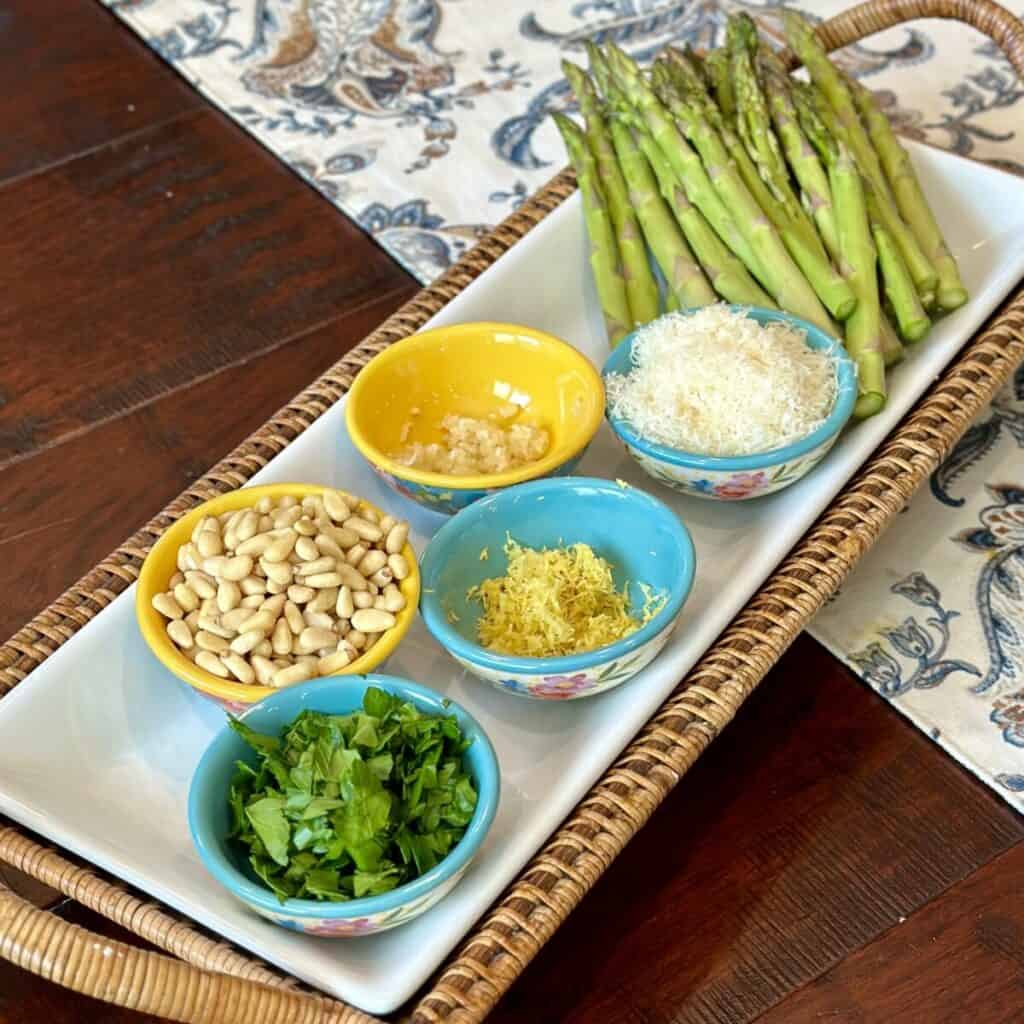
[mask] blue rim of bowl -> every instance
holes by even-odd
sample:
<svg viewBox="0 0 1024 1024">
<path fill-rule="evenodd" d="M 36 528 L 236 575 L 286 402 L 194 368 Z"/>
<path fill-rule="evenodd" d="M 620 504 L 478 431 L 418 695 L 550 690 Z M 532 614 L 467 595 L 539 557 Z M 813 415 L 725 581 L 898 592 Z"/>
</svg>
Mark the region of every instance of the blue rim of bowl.
<svg viewBox="0 0 1024 1024">
<path fill-rule="evenodd" d="M 408 700 L 411 695 L 431 708 L 431 714 L 457 714 L 464 733 L 468 724 L 473 733 L 473 744 L 481 744 L 493 767 L 493 782 L 485 787 L 475 778 L 478 801 L 473 817 L 459 843 L 439 864 L 418 878 L 381 895 L 340 902 L 320 901 L 289 898 L 283 905 L 269 889 L 251 880 L 229 863 L 226 855 L 213 840 L 210 844 L 196 829 L 197 780 L 224 734 L 220 731 L 210 743 L 196 767 L 190 787 L 187 808 L 189 832 L 205 868 L 227 890 L 238 898 L 275 916 L 311 919 L 341 919 L 367 917 L 396 909 L 425 895 L 450 878 L 467 865 L 482 844 L 496 815 L 500 792 L 500 766 L 491 742 L 480 724 L 460 705 L 421 685 L 398 677 L 372 673 L 364 675 L 326 677 L 299 684 L 303 689 L 317 688 L 342 681 L 349 686 L 361 680 Z M 254 705 L 239 717 L 243 720 L 266 703 L 275 700 L 275 694 Z"/>
<path fill-rule="evenodd" d="M 756 313 L 766 319 L 791 324 L 804 330 L 809 337 L 816 336 L 828 342 L 827 350 L 836 360 L 836 396 L 831 412 L 822 425 L 807 436 L 787 446 L 752 455 L 729 457 L 701 455 L 646 440 L 639 436 L 625 420 L 612 415 L 606 404 L 606 418 L 613 431 L 620 439 L 639 452 L 664 463 L 713 471 L 731 472 L 760 469 L 795 459 L 815 449 L 840 431 L 852 415 L 857 396 L 856 367 L 840 341 L 810 322 L 780 311 L 751 306 L 727 305 L 730 310 L 743 313 Z M 636 334 L 644 328 L 638 328 L 623 338 L 602 369 L 602 379 L 622 371 L 610 369 L 610 364 L 621 358 L 620 349 L 629 355 Z M 683 311 L 683 315 L 691 315 L 698 310 Z"/>
<path fill-rule="evenodd" d="M 641 502 L 666 519 L 676 536 L 682 554 L 683 570 L 665 606 L 641 629 L 620 641 L 584 653 L 557 657 L 536 658 L 497 654 L 467 640 L 450 626 L 441 607 L 440 595 L 427 593 L 428 586 L 421 586 L 420 611 L 428 630 L 450 653 L 471 663 L 498 672 L 532 675 L 560 675 L 623 657 L 644 645 L 673 622 L 680 612 L 692 588 L 696 565 L 695 549 L 688 529 L 666 504 L 642 490 L 597 478 L 566 477 L 534 481 L 508 488 L 480 500 L 457 513 L 435 533 L 420 560 L 421 582 L 426 580 L 437 551 L 447 546 L 451 538 L 460 534 L 467 517 L 485 515 L 494 504 L 510 500 L 516 494 L 572 489 L 581 485 Z"/>
</svg>

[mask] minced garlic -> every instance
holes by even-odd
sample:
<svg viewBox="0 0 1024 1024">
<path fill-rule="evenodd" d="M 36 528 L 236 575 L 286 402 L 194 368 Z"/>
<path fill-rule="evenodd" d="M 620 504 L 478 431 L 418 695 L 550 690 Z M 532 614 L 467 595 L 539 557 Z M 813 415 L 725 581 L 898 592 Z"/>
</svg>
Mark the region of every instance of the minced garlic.
<svg viewBox="0 0 1024 1024">
<path fill-rule="evenodd" d="M 506 427 L 490 420 L 449 414 L 440 421 L 444 444 L 429 444 L 413 443 L 394 455 L 395 460 L 408 467 L 453 476 L 489 475 L 508 471 L 537 461 L 546 454 L 550 441 L 548 431 L 526 423 L 514 423 Z"/>
<path fill-rule="evenodd" d="M 485 580 L 470 590 L 467 599 L 480 601 L 484 609 L 477 622 L 477 637 L 482 646 L 497 653 L 536 657 L 554 657 L 586 652 L 614 643 L 637 631 L 664 606 L 665 598 L 653 596 L 647 586 L 639 584 L 647 600 L 639 618 L 629 612 L 628 584 L 620 591 L 616 589 L 610 564 L 582 542 L 563 548 L 539 550 L 522 547 L 509 536 L 504 548 L 508 561 L 506 576 Z"/>
</svg>

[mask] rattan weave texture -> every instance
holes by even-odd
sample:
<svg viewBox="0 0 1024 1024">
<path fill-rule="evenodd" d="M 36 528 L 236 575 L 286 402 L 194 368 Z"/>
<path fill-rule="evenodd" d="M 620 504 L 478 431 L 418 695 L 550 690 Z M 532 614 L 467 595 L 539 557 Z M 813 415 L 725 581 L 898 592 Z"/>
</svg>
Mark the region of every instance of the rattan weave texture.
<svg viewBox="0 0 1024 1024">
<path fill-rule="evenodd" d="M 483 1018 L 690 767 L 938 463 L 1024 357 L 1024 292 L 1023 287 L 1010 298 L 830 507 L 449 961 L 409 1013 L 414 1024 L 470 1024 Z M 297 984 L 93 870 L 43 846 L 16 828 L 0 826 L 0 859 L 45 882 L 171 954 L 163 955 L 97 937 L 21 900 L 0 882 L 0 956 L 79 992 L 172 1020 L 225 1024 L 336 1024 L 374 1021 L 358 1010 L 301 990 Z M 434 284 L 420 293 L 244 443 L 0 648 L 0 694 L 10 689 L 135 580 L 145 552 L 170 522 L 201 501 L 244 483 L 348 390 L 355 373 L 381 349 L 418 328 L 573 191 L 572 175 L 563 171 Z M 818 31 L 831 49 L 920 16 L 963 20 L 998 42 L 1024 81 L 1024 24 L 990 0 L 870 0 L 823 25 Z"/>
</svg>

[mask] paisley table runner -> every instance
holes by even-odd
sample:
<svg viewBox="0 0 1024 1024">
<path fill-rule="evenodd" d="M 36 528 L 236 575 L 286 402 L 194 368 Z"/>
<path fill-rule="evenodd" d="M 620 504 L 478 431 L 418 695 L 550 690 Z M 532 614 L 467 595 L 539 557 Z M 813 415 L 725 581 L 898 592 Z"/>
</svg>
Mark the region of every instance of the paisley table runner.
<svg viewBox="0 0 1024 1024">
<path fill-rule="evenodd" d="M 108 6 L 198 89 L 362 227 L 418 279 L 427 284 L 564 164 L 564 152 L 548 113 L 571 108 L 571 96 L 558 66 L 563 57 L 584 63 L 583 39 L 613 39 L 642 61 L 673 40 L 704 47 L 719 42 L 726 13 L 745 9 L 776 35 L 780 3 L 775 0 L 685 0 L 354 0 L 103 0 Z M 1024 809 L 1024 375 L 975 424 L 954 453 L 815 622 L 810 632 L 924 731 L 1019 809 Z M 992 43 L 958 23 L 930 21 L 896 28 L 842 52 L 844 65 L 873 88 L 903 133 L 1024 175 L 1024 89 Z M 818 0 L 806 6 L 813 17 L 827 17 L 848 6 L 847 0 Z M 1024 0 L 1007 0 L 1016 11 L 1024 13 Z"/>
</svg>

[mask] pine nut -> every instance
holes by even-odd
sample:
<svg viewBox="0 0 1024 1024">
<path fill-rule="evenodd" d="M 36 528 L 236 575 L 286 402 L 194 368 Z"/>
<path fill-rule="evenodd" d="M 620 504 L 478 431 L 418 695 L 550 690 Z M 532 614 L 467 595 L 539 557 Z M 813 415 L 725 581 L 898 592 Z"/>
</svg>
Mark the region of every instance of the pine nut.
<svg viewBox="0 0 1024 1024">
<path fill-rule="evenodd" d="M 236 554 L 243 555 L 247 555 L 251 557 L 261 557 L 267 549 L 273 542 L 274 539 L 271 533 L 262 532 L 254 535 L 238 545 L 236 549 Z"/>
<path fill-rule="evenodd" d="M 242 655 L 249 653 L 259 646 L 264 639 L 264 633 L 258 630 L 251 630 L 236 637 L 230 644 L 230 649 L 237 654 Z"/>
<path fill-rule="evenodd" d="M 201 603 L 199 610 L 200 615 L 211 618 L 216 618 L 220 615 L 214 598 L 209 599 L 204 599 Z"/>
<path fill-rule="evenodd" d="M 391 583 L 394 577 L 392 571 L 389 566 L 385 566 L 369 577 L 370 582 L 379 589 L 382 589 Z"/>
<path fill-rule="evenodd" d="M 293 525 L 293 530 L 298 534 L 303 537 L 311 538 L 317 534 L 318 530 L 317 525 L 307 516 L 303 516 Z"/>
<path fill-rule="evenodd" d="M 222 661 L 232 675 L 241 682 L 249 685 L 255 681 L 255 674 L 253 669 L 247 661 L 237 653 L 229 652 L 226 654 L 222 655 Z"/>
<path fill-rule="evenodd" d="M 281 563 L 286 561 L 291 554 L 296 544 L 297 536 L 294 532 L 290 531 L 277 537 L 265 550 L 262 557 L 262 561 L 265 565 L 269 563 Z"/>
<path fill-rule="evenodd" d="M 358 565 L 369 550 L 366 544 L 361 542 L 349 548 L 346 554 L 346 562 L 354 567 L 358 567 Z"/>
<path fill-rule="evenodd" d="M 368 588 L 368 583 L 364 577 L 353 567 L 346 562 L 338 563 L 337 570 L 342 579 L 343 583 L 351 588 L 354 593 L 367 590 Z"/>
<path fill-rule="evenodd" d="M 344 554 L 339 544 L 326 534 L 320 533 L 315 538 L 315 545 L 321 555 L 325 555 L 333 557 L 337 560 L 343 560 Z"/>
<path fill-rule="evenodd" d="M 315 612 L 327 612 L 335 607 L 339 590 L 336 588 L 327 588 L 317 592 L 316 596 L 308 605 L 308 609 Z"/>
<path fill-rule="evenodd" d="M 183 551 L 184 565 L 178 567 L 184 571 L 200 569 L 203 560 L 199 554 L 198 550 L 194 544 L 190 543 L 184 546 Z"/>
<path fill-rule="evenodd" d="M 241 599 L 239 607 L 250 609 L 258 609 L 262 604 L 265 599 L 265 595 L 261 593 L 246 596 Z"/>
<path fill-rule="evenodd" d="M 228 650 L 229 644 L 227 640 L 223 637 L 207 631 L 202 630 L 195 636 L 195 642 L 201 649 L 216 653 L 221 653 Z"/>
<path fill-rule="evenodd" d="M 360 651 L 365 647 L 367 638 L 365 634 L 354 629 L 347 634 L 345 639 L 355 651 Z"/>
<path fill-rule="evenodd" d="M 243 515 L 235 527 L 235 532 L 238 542 L 241 543 L 253 537 L 257 533 L 259 525 L 259 515 L 254 509 L 248 509 Z"/>
<path fill-rule="evenodd" d="M 200 615 L 200 611 L 195 611 L 188 614 L 183 620 L 193 633 L 199 628 L 198 626 Z"/>
<path fill-rule="evenodd" d="M 254 575 L 250 575 L 239 581 L 239 586 L 243 594 L 247 596 L 264 594 L 266 591 L 266 581 Z"/>
<path fill-rule="evenodd" d="M 240 624 L 238 632 L 243 633 L 252 630 L 260 630 L 265 633 L 270 633 L 274 626 L 276 621 L 276 617 L 265 611 L 258 611 L 257 613 Z"/>
<path fill-rule="evenodd" d="M 277 618 L 282 614 L 285 605 L 287 601 L 286 593 L 282 593 L 266 599 L 261 606 L 260 610 L 268 612 Z"/>
<path fill-rule="evenodd" d="M 302 615 L 305 626 L 326 629 L 333 629 L 334 621 L 331 616 L 324 612 L 317 612 L 306 610 Z"/>
<path fill-rule="evenodd" d="M 292 584 L 288 589 L 287 593 L 289 600 L 296 604 L 304 604 L 314 598 L 317 592 L 312 588 L 296 584 Z"/>
<path fill-rule="evenodd" d="M 303 630 L 298 639 L 298 650 L 303 653 L 309 653 L 328 646 L 333 646 L 337 641 L 337 636 L 328 629 L 310 626 Z"/>
<path fill-rule="evenodd" d="M 358 610 L 353 614 L 351 622 L 354 629 L 364 633 L 380 633 L 392 628 L 396 622 L 395 616 L 388 612 L 378 609 L 368 608 Z"/>
<path fill-rule="evenodd" d="M 186 614 L 199 608 L 200 604 L 200 599 L 190 587 L 186 584 L 182 583 L 174 588 L 173 595 L 178 604 Z"/>
<path fill-rule="evenodd" d="M 229 678 L 229 671 L 220 659 L 213 653 L 207 650 L 199 650 L 195 658 L 195 664 L 203 670 L 221 678 Z"/>
<path fill-rule="evenodd" d="M 269 686 L 276 670 L 275 666 L 267 657 L 254 654 L 250 660 L 255 673 L 257 684 L 264 686 Z"/>
<path fill-rule="evenodd" d="M 252 655 L 266 658 L 272 657 L 273 653 L 271 642 L 269 639 L 264 638 L 260 642 L 252 651 Z"/>
<path fill-rule="evenodd" d="M 274 596 L 286 592 L 287 588 L 287 584 L 280 583 L 272 580 L 268 582 L 267 588 L 269 595 Z"/>
<path fill-rule="evenodd" d="M 294 635 L 299 635 L 306 626 L 303 616 L 297 605 L 290 601 L 287 601 L 284 607 L 284 618 L 289 628 Z"/>
<path fill-rule="evenodd" d="M 259 521 L 259 533 L 265 533 L 271 531 L 273 528 L 273 520 L 269 514 L 262 514 Z"/>
<path fill-rule="evenodd" d="M 348 529 L 354 532 L 363 540 L 372 542 L 376 542 L 382 539 L 383 533 L 378 525 L 370 522 L 366 519 L 358 516 L 353 516 L 344 521 L 343 526 Z"/>
<path fill-rule="evenodd" d="M 216 596 L 217 586 L 216 581 L 205 573 L 200 570 L 191 570 L 185 574 L 185 581 L 202 601 Z"/>
<path fill-rule="evenodd" d="M 299 505 L 299 500 L 293 495 L 284 495 L 278 499 L 278 509 L 288 509 L 293 508 Z"/>
<path fill-rule="evenodd" d="M 376 510 L 366 505 L 361 503 L 357 510 L 358 516 L 373 525 L 379 525 L 380 517 Z"/>
<path fill-rule="evenodd" d="M 401 581 L 405 579 L 409 576 L 409 569 L 407 561 L 402 554 L 392 554 L 388 556 L 387 563 L 395 579 Z"/>
<path fill-rule="evenodd" d="M 274 653 L 282 656 L 290 654 L 293 646 L 292 633 L 287 622 L 284 618 L 280 618 L 274 627 L 271 639 L 272 646 Z"/>
<path fill-rule="evenodd" d="M 260 562 L 260 566 L 265 572 L 268 579 L 282 586 L 286 587 L 292 582 L 293 576 L 293 568 L 289 563 L 282 561 L 274 562 L 265 560 L 265 558 Z"/>
<path fill-rule="evenodd" d="M 408 522 L 399 522 L 388 532 L 385 544 L 385 551 L 390 555 L 399 554 L 404 548 L 408 538 L 409 526 Z"/>
<path fill-rule="evenodd" d="M 291 507 L 283 508 L 277 512 L 270 515 L 275 529 L 291 528 L 302 516 L 302 511 L 300 507 Z"/>
<path fill-rule="evenodd" d="M 254 613 L 251 609 L 245 608 L 240 606 L 220 615 L 219 620 L 220 626 L 225 630 L 235 633 L 245 632 L 240 627 L 252 617 Z"/>
<path fill-rule="evenodd" d="M 271 685 L 278 688 L 292 685 L 315 677 L 316 668 L 307 664 L 297 663 L 287 668 L 283 668 L 275 672 L 271 680 Z"/>
<path fill-rule="evenodd" d="M 341 527 L 334 526 L 326 522 L 320 524 L 324 534 L 332 539 L 344 550 L 350 548 L 360 540 L 359 536 L 354 531 Z"/>
<path fill-rule="evenodd" d="M 192 567 L 186 563 L 186 547 L 184 546 L 179 547 L 176 558 L 177 569 L 182 573 Z"/>
<path fill-rule="evenodd" d="M 353 600 L 353 596 L 351 588 L 346 585 L 339 588 L 336 604 L 336 612 L 339 617 L 343 619 L 349 619 L 355 610 Z"/>
<path fill-rule="evenodd" d="M 216 596 L 217 606 L 222 613 L 226 613 L 239 606 L 242 595 L 241 590 L 238 584 L 224 579 L 219 585 L 217 589 Z"/>
<path fill-rule="evenodd" d="M 382 606 L 387 612 L 396 613 L 404 609 L 407 603 L 406 599 L 397 586 L 391 584 L 384 588 L 380 599 L 383 603 Z"/>
<path fill-rule="evenodd" d="M 273 498 L 268 495 L 265 495 L 258 500 L 253 509 L 260 515 L 269 513 L 273 507 Z"/>
<path fill-rule="evenodd" d="M 214 616 L 208 616 L 200 614 L 197 626 L 201 630 L 229 641 L 235 635 L 235 631 L 224 626 L 218 617 Z"/>
<path fill-rule="evenodd" d="M 312 562 L 321 557 L 321 553 L 315 542 L 308 536 L 300 536 L 295 543 L 295 552 L 303 562 Z"/>
<path fill-rule="evenodd" d="M 343 582 L 342 576 L 337 572 L 327 572 L 305 577 L 304 582 L 309 586 L 317 589 L 321 589 L 333 587 L 340 587 Z"/>
<path fill-rule="evenodd" d="M 200 533 L 196 542 L 196 547 L 201 557 L 205 558 L 223 554 L 224 546 L 220 534 L 211 530 L 207 530 Z"/>
<path fill-rule="evenodd" d="M 152 599 L 152 605 L 160 614 L 170 619 L 182 619 L 185 613 L 175 598 L 172 593 L 157 593 Z"/>
<path fill-rule="evenodd" d="M 184 650 L 192 649 L 194 642 L 192 632 L 187 624 L 181 620 L 172 620 L 167 625 L 167 633 L 172 642 L 178 647 Z"/>
<path fill-rule="evenodd" d="M 340 648 L 331 654 L 320 658 L 317 667 L 319 675 L 324 676 L 328 676 L 338 672 L 346 667 L 352 660 L 347 650 Z"/>
<path fill-rule="evenodd" d="M 333 571 L 337 564 L 335 558 L 328 556 L 324 556 L 312 561 L 306 562 L 296 567 L 295 571 L 296 575 L 300 578 L 315 574 Z"/>
<path fill-rule="evenodd" d="M 186 576 L 180 571 L 176 571 L 171 577 L 168 584 L 168 589 L 173 592 L 174 587 L 181 583 L 186 582 Z"/>
<path fill-rule="evenodd" d="M 218 555 L 203 559 L 201 567 L 204 572 L 213 578 L 218 579 L 222 577 L 223 571 L 229 560 L 228 556 L 222 555 Z"/>
<path fill-rule="evenodd" d="M 386 537 L 390 532 L 397 522 L 394 516 L 387 514 L 382 518 L 378 524 Z"/>
<path fill-rule="evenodd" d="M 235 556 L 228 560 L 224 566 L 222 572 L 219 574 L 221 579 L 235 582 L 239 582 L 250 574 L 253 567 L 253 559 L 249 556 Z"/>
<path fill-rule="evenodd" d="M 351 516 L 351 510 L 347 502 L 336 491 L 326 490 L 322 494 L 322 499 L 325 510 L 332 520 L 341 523 Z"/>
<path fill-rule="evenodd" d="M 388 563 L 388 558 L 386 553 L 378 549 L 374 549 L 367 552 L 357 565 L 358 571 L 367 578 L 371 577 Z"/>
<path fill-rule="evenodd" d="M 375 599 L 374 595 L 367 591 L 360 591 L 353 594 L 353 602 L 355 609 L 364 609 L 372 607 Z"/>
</svg>

